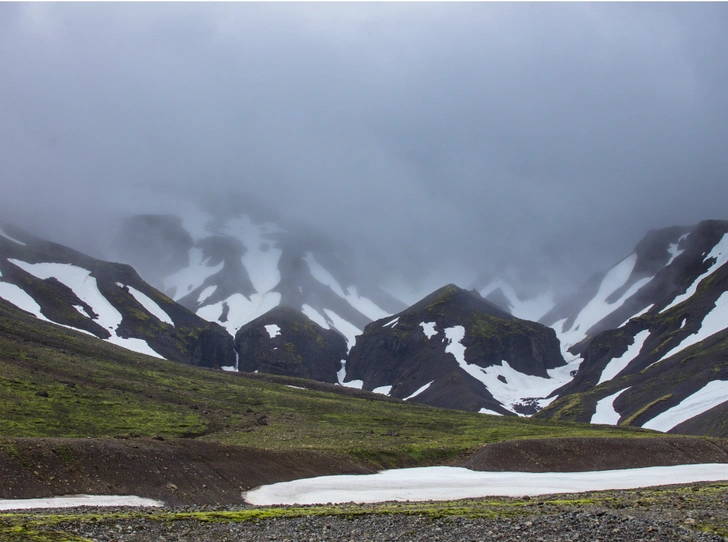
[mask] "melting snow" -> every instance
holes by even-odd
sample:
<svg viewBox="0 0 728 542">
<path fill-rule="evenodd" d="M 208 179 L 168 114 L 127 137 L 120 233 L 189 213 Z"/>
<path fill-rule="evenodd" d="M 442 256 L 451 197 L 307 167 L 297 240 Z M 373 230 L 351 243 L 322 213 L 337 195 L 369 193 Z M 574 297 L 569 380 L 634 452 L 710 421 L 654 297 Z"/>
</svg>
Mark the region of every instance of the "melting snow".
<svg viewBox="0 0 728 542">
<path fill-rule="evenodd" d="M 349 351 L 353 347 L 356 341 L 356 336 L 362 332 L 352 324 L 341 317 L 330 309 L 323 309 L 325 313 L 331 321 L 333 325 L 339 332 L 343 334 L 346 339 Z"/>
<path fill-rule="evenodd" d="M 212 286 L 208 286 L 201 291 L 198 297 L 198 303 L 202 303 L 207 299 L 216 291 L 217 287 L 217 285 L 210 285 Z"/>
<path fill-rule="evenodd" d="M 13 284 L 0 281 L 0 296 L 4 299 L 22 310 L 30 313 L 42 320 L 49 321 L 42 313 L 41 308 L 35 300 L 21 288 Z"/>
<path fill-rule="evenodd" d="M 612 359 L 605 367 L 597 384 L 598 385 L 613 378 L 628 366 L 631 361 L 639 354 L 646 340 L 650 334 L 650 330 L 645 330 L 635 334 L 633 344 L 628 347 L 627 351 L 618 358 Z"/>
<path fill-rule="evenodd" d="M 421 322 L 419 325 L 421 326 L 426 337 L 430 339 L 438 333 L 435 329 L 436 322 Z"/>
<path fill-rule="evenodd" d="M 256 291 L 261 294 L 269 291 L 276 287 L 280 281 L 281 277 L 278 265 L 283 250 L 273 247 L 275 241 L 270 239 L 269 235 L 281 231 L 275 224 L 271 223 L 256 225 L 249 216 L 243 215 L 228 221 L 226 227 L 222 228 L 222 232 L 230 236 L 241 240 L 247 250 L 241 260 Z M 263 250 L 263 245 L 267 246 L 267 250 Z"/>
<path fill-rule="evenodd" d="M 279 335 L 281 335 L 281 331 L 279 326 L 275 324 L 270 324 L 272 325 L 266 325 L 264 326 L 271 339 Z"/>
<path fill-rule="evenodd" d="M 707 411 L 716 406 L 728 401 L 728 381 L 715 380 L 710 382 L 698 391 L 686 398 L 677 405 L 660 414 L 643 425 L 644 428 L 666 432 L 683 422 Z"/>
<path fill-rule="evenodd" d="M 564 321 L 559 321 L 562 325 L 555 324 L 554 328 L 560 340 L 564 358 L 568 355 L 567 349 L 586 338 L 588 330 L 594 325 L 620 307 L 630 297 L 650 281 L 652 277 L 643 278 L 636 282 L 614 303 L 607 303 L 607 299 L 627 282 L 631 275 L 637 260 L 637 254 L 633 253 L 612 268 L 604 277 L 596 294 L 580 312 L 569 330 L 562 329 Z"/>
<path fill-rule="evenodd" d="M 594 424 L 617 425 L 618 422 L 621 416 L 614 408 L 613 403 L 619 396 L 630 388 L 628 387 L 602 399 L 597 402 L 595 412 L 592 417 L 590 423 Z"/>
<path fill-rule="evenodd" d="M 484 384 L 493 397 L 507 409 L 515 413 L 514 406 L 520 404 L 527 399 L 538 399 L 546 397 L 555 390 L 567 383 L 573 378 L 570 373 L 577 368 L 581 361 L 553 369 L 547 370 L 548 377 L 542 377 L 525 374 L 515 370 L 504 359 L 500 366 L 481 367 L 475 364 L 470 364 L 465 361 L 465 348 L 461 343 L 466 331 L 462 325 L 445 329 L 445 334 L 449 342 L 444 351 L 452 354 L 462 369 L 470 375 Z"/>
<path fill-rule="evenodd" d="M 227 372 L 238 372 L 238 371 L 237 367 L 233 366 L 221 366 L 220 369 Z"/>
<path fill-rule="evenodd" d="M 0 225 L 0 235 L 13 242 L 20 245 L 27 246 L 26 243 L 25 243 L 14 238 L 6 233 Z"/>
<path fill-rule="evenodd" d="M 728 326 L 728 292 L 724 292 L 716 301 L 715 306 L 704 318 L 700 328 L 697 332 L 686 337 L 680 344 L 673 348 L 658 361 L 666 359 L 724 329 Z"/>
<path fill-rule="evenodd" d="M 378 387 L 373 389 L 371 392 L 385 395 L 389 395 L 391 391 L 393 386 L 389 385 L 390 386 L 384 386 Z"/>
<path fill-rule="evenodd" d="M 303 479 L 263 486 L 244 494 L 244 500 L 255 505 L 296 505 L 352 502 L 363 503 L 398 501 L 450 500 L 491 496 L 517 496 L 580 492 L 613 489 L 626 489 L 703 481 L 728 480 L 728 464 L 701 464 L 604 471 L 557 473 L 503 472 L 480 472 L 458 467 L 430 467 L 389 470 L 370 475 L 340 475 Z"/>
<path fill-rule="evenodd" d="M 330 329 L 330 327 L 326 320 L 324 316 L 319 313 L 316 309 L 307 304 L 302 304 L 302 312 L 309 318 L 324 329 Z"/>
<path fill-rule="evenodd" d="M 219 272 L 224 267 L 224 262 L 221 262 L 215 266 L 210 267 L 205 264 L 207 260 L 203 260 L 203 250 L 196 248 L 192 248 L 189 252 L 189 266 L 182 269 L 164 278 L 163 282 L 165 290 L 175 288 L 174 299 L 178 300 L 186 295 L 191 291 L 201 286 L 207 278 Z"/>
<path fill-rule="evenodd" d="M 403 401 L 406 401 L 415 397 L 419 395 L 428 389 L 434 381 L 435 380 L 433 380 L 417 389 L 415 392 L 403 399 Z"/>
<path fill-rule="evenodd" d="M 237 331 L 246 323 L 264 314 L 280 304 L 281 294 L 276 292 L 270 292 L 263 294 L 253 294 L 248 298 L 239 293 L 234 294 L 225 300 L 199 308 L 195 314 L 208 321 L 217 322 L 221 325 L 226 328 L 229 333 L 234 336 Z M 229 308 L 226 321 L 222 323 L 219 319 L 222 313 L 224 303 L 227 303 Z"/>
<path fill-rule="evenodd" d="M 397 325 L 399 318 L 400 317 L 397 317 L 382 325 L 384 326 L 381 327 L 387 327 L 391 325 L 393 327 L 395 327 Z"/>
<path fill-rule="evenodd" d="M 344 299 L 357 310 L 366 316 L 371 320 L 377 320 L 388 316 L 387 312 L 383 310 L 367 298 L 359 296 L 356 287 L 349 287 L 345 293 L 336 279 L 322 266 L 317 262 L 311 252 L 307 252 L 304 257 L 304 261 L 308 264 L 312 276 L 319 282 L 327 286 L 339 296 Z"/>
<path fill-rule="evenodd" d="M 631 316 L 626 320 L 621 323 L 617 328 L 619 328 L 631 320 L 643 315 L 644 314 L 651 310 L 654 306 L 654 304 L 651 304 L 643 309 L 637 313 Z"/>
<path fill-rule="evenodd" d="M 703 261 L 713 258 L 717 260 L 708 269 L 694 281 L 684 294 L 679 295 L 668 305 L 659 312 L 662 313 L 690 298 L 694 295 L 701 281 L 710 275 L 727 262 L 728 262 L 728 232 L 722 238 L 713 248 L 709 254 L 705 257 Z"/>
<path fill-rule="evenodd" d="M 130 293 L 147 311 L 156 317 L 161 321 L 169 325 L 174 326 L 172 319 L 169 316 L 156 302 L 143 293 L 128 285 L 127 287 Z"/>
<path fill-rule="evenodd" d="M 54 497 L 30 499 L 12 499 L 0 500 L 0 510 L 8 510 L 58 508 L 71 508 L 88 506 L 101 507 L 160 507 L 164 505 L 163 502 L 141 497 L 128 495 L 121 496 L 99 495 L 71 495 L 73 496 Z"/>
<path fill-rule="evenodd" d="M 506 282 L 500 279 L 496 279 L 479 291 L 480 295 L 484 298 L 497 289 L 501 290 L 508 301 L 510 306 L 509 308 L 512 315 L 522 319 L 533 321 L 537 321 L 554 307 L 553 292 L 547 292 L 526 300 L 521 300 L 513 287 Z"/>
<path fill-rule="evenodd" d="M 106 341 L 130 350 L 159 358 L 162 358 L 144 340 L 133 338 L 122 338 L 115 333 L 122 320 L 122 315 L 101 293 L 98 289 L 96 278 L 90 276 L 90 271 L 70 264 L 52 263 L 42 263 L 32 264 L 17 260 L 10 259 L 9 261 L 33 275 L 42 280 L 53 277 L 66 285 L 99 316 L 94 320 L 100 325 L 111 332 L 111 336 Z"/>
<path fill-rule="evenodd" d="M 485 414 L 498 416 L 502 416 L 502 414 L 485 408 L 481 408 L 478 412 L 482 414 Z"/>
</svg>

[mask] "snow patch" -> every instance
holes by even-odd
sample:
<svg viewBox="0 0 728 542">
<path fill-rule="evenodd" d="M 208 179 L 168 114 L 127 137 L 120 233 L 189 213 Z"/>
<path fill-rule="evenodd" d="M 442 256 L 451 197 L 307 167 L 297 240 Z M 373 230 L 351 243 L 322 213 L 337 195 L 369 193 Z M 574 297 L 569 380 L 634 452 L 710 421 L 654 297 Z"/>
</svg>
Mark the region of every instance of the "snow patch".
<svg viewBox="0 0 728 542">
<path fill-rule="evenodd" d="M 0 510 L 4 511 L 11 510 L 43 509 L 84 507 L 88 506 L 99 507 L 162 507 L 164 503 L 156 500 L 129 495 L 118 496 L 106 495 L 73 495 L 69 496 L 30 499 L 8 499 L 0 500 Z"/>
<path fill-rule="evenodd" d="M 27 244 L 19 240 L 18 240 L 11 236 L 6 233 L 0 225 L 0 236 L 4 237 L 12 242 L 25 246 L 27 246 Z"/>
<path fill-rule="evenodd" d="M 210 285 L 212 286 L 208 286 L 201 291 L 198 297 L 198 303 L 202 303 L 207 299 L 216 291 L 217 287 L 217 285 Z"/>
<path fill-rule="evenodd" d="M 701 281 L 710 275 L 722 266 L 728 261 L 728 232 L 721 239 L 713 248 L 709 254 L 705 257 L 703 261 L 713 258 L 717 259 L 711 266 L 690 285 L 684 294 L 676 296 L 672 302 L 659 312 L 662 313 L 681 303 L 694 295 Z"/>
<path fill-rule="evenodd" d="M 602 399 L 597 402 L 595 412 L 592 417 L 590 423 L 595 424 L 614 425 L 616 426 L 621 416 L 614 408 L 613 403 L 619 396 L 630 388 L 628 387 Z"/>
<path fill-rule="evenodd" d="M 433 380 L 417 389 L 415 392 L 408 396 L 403 399 L 403 401 L 406 401 L 415 397 L 419 395 L 425 391 L 433 384 L 434 380 Z"/>
<path fill-rule="evenodd" d="M 372 392 L 375 393 L 389 396 L 393 386 L 389 385 L 390 386 L 381 386 L 373 389 Z"/>
<path fill-rule="evenodd" d="M 728 401 L 728 381 L 716 380 L 710 382 L 698 391 L 687 397 L 677 405 L 660 414 L 643 425 L 642 427 L 659 431 L 666 432 L 685 421 L 701 414 L 727 401 Z"/>
<path fill-rule="evenodd" d="M 603 471 L 558 473 L 496 472 L 473 471 L 459 467 L 429 467 L 389 470 L 369 475 L 340 475 L 303 479 L 263 486 L 243 494 L 244 500 L 253 505 L 298 505 L 353 502 L 364 503 L 399 501 L 451 500 L 492 496 L 531 496 L 560 493 L 571 493 L 615 489 L 625 489 L 728 479 L 728 464 L 700 464 Z"/>
<path fill-rule="evenodd" d="M 275 324 L 270 324 L 272 325 L 266 325 L 264 326 L 271 339 L 276 337 L 277 336 L 281 335 L 281 331 L 279 326 Z"/>
<path fill-rule="evenodd" d="M 486 297 L 499 288 L 509 302 L 509 310 L 512 315 L 522 319 L 533 321 L 537 321 L 555 306 L 553 292 L 546 292 L 532 298 L 526 300 L 522 300 L 510 284 L 500 279 L 496 279 L 491 282 L 479 292 L 482 297 Z"/>
<path fill-rule="evenodd" d="M 208 321 L 216 322 L 223 326 L 232 336 L 245 324 L 262 315 L 280 304 L 281 294 L 276 292 L 270 292 L 263 294 L 253 294 L 248 298 L 239 293 L 234 294 L 225 300 L 199 308 L 196 312 L 197 315 Z M 219 320 L 226 302 L 229 308 L 227 316 L 227 321 L 223 322 Z"/>
<path fill-rule="evenodd" d="M 90 275 L 90 271 L 70 264 L 54 263 L 42 263 L 32 264 L 18 260 L 9 259 L 7 260 L 42 280 L 54 277 L 72 290 L 76 296 L 90 306 L 98 316 L 95 320 L 98 324 L 110 331 L 111 335 L 106 341 L 136 352 L 164 359 L 147 344 L 145 340 L 134 338 L 122 338 L 115 333 L 122 320 L 122 315 L 99 291 L 96 279 Z"/>
<path fill-rule="evenodd" d="M 212 267 L 206 265 L 207 259 L 203 260 L 203 249 L 191 248 L 189 252 L 189 266 L 182 269 L 164 278 L 163 283 L 165 290 L 175 289 L 173 299 L 178 300 L 202 285 L 206 279 L 220 271 L 224 265 L 224 261 Z"/>
<path fill-rule="evenodd" d="M 268 292 L 277 286 L 281 279 L 281 275 L 278 266 L 282 250 L 274 246 L 274 241 L 269 235 L 283 231 L 273 223 L 255 224 L 247 214 L 228 220 L 225 227 L 221 229 L 223 233 L 240 240 L 247 249 L 241 260 L 256 291 L 260 294 Z M 263 249 L 264 245 L 267 249 Z"/>
<path fill-rule="evenodd" d="M 310 319 L 320 326 L 325 329 L 330 329 L 330 327 L 324 316 L 319 313 L 316 309 L 307 304 L 302 304 L 302 312 Z"/>
<path fill-rule="evenodd" d="M 396 326 L 400 317 L 397 317 L 382 325 L 384 326 L 381 327 L 387 327 L 391 326 L 394 327 Z"/>
<path fill-rule="evenodd" d="M 342 318 L 332 310 L 328 309 L 323 309 L 325 313 L 331 321 L 333 325 L 345 338 L 347 342 L 348 352 L 353 347 L 356 341 L 356 336 L 361 334 L 361 331 L 352 324 Z"/>
<path fill-rule="evenodd" d="M 621 323 L 617 328 L 621 327 L 631 320 L 641 316 L 648 312 L 649 311 L 654 307 L 654 304 L 651 304 L 643 309 L 637 313 L 631 316 L 626 320 Z"/>
<path fill-rule="evenodd" d="M 238 372 L 238 370 L 236 366 L 221 366 L 220 369 L 227 372 Z"/>
<path fill-rule="evenodd" d="M 501 413 L 491 410 L 485 408 L 481 408 L 478 412 L 482 414 L 485 414 L 499 416 L 503 416 Z"/>
<path fill-rule="evenodd" d="M 319 282 L 329 287 L 332 291 L 345 300 L 358 311 L 366 316 L 371 320 L 377 320 L 388 316 L 387 312 L 383 310 L 367 298 L 359 296 L 356 287 L 349 287 L 345 292 L 333 275 L 317 262 L 311 252 L 307 252 L 303 259 L 308 265 L 312 276 Z"/>
<path fill-rule="evenodd" d="M 32 314 L 38 318 L 49 322 L 51 321 L 42 314 L 41 308 L 35 300 L 21 288 L 13 284 L 0 281 L 0 297 L 22 310 L 23 310 Z"/>
<path fill-rule="evenodd" d="M 724 292 L 716 301 L 713 309 L 704 317 L 699 330 L 695 333 L 684 338 L 680 344 L 673 348 L 658 361 L 652 364 L 658 363 L 703 340 L 714 334 L 724 330 L 728 325 L 728 292 Z"/>
<path fill-rule="evenodd" d="M 614 358 L 607 364 L 603 370 L 597 385 L 612 379 L 629 365 L 632 360 L 637 357 L 650 334 L 650 330 L 643 330 L 635 335 L 633 344 L 628 347 L 627 351 L 618 358 Z"/>
<path fill-rule="evenodd" d="M 127 286 L 129 292 L 148 312 L 156 317 L 161 321 L 169 325 L 174 326 L 174 323 L 167 313 L 153 300 L 143 293 L 130 286 Z"/>
<path fill-rule="evenodd" d="M 419 325 L 421 326 L 426 337 L 430 339 L 438 333 L 435 329 L 436 322 L 421 322 Z"/>
</svg>

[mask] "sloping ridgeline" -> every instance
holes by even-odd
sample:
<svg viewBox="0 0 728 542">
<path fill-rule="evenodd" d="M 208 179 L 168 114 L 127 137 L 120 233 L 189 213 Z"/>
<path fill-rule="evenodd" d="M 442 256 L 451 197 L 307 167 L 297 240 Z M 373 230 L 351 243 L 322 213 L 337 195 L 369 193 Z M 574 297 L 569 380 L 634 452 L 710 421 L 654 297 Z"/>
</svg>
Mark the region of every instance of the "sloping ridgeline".
<svg viewBox="0 0 728 542">
<path fill-rule="evenodd" d="M 219 325 L 205 321 L 144 282 L 131 266 L 97 260 L 64 246 L 46 241 L 7 224 L 0 224 L 0 302 L 8 302 L 42 319 L 88 333 L 101 339 L 135 351 L 187 364 L 212 367 L 235 365 L 232 337 Z"/>
</svg>

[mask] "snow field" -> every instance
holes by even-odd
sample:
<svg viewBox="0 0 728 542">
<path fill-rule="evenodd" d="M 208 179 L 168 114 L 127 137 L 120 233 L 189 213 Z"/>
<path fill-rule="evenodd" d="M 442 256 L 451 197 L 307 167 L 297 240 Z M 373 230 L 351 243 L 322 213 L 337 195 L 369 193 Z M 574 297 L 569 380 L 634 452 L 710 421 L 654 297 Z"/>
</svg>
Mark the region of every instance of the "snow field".
<svg viewBox="0 0 728 542">
<path fill-rule="evenodd" d="M 677 405 L 660 414 L 641 426 L 644 428 L 657 430 L 662 432 L 666 432 L 683 422 L 689 419 L 699 415 L 727 401 L 728 401 L 728 381 L 715 380 L 710 382 L 698 391 L 687 397 Z"/>
<path fill-rule="evenodd" d="M 30 313 L 42 320 L 50 322 L 50 320 L 43 315 L 41 311 L 41 308 L 34 299 L 21 288 L 13 284 L 0 281 L 0 297 L 4 299 L 22 310 Z"/>
<path fill-rule="evenodd" d="M 614 408 L 613 403 L 620 395 L 629 389 L 628 387 L 602 399 L 597 402 L 595 412 L 590 421 L 591 424 L 617 425 L 618 422 L 621 416 Z"/>
<path fill-rule="evenodd" d="M 255 290 L 260 294 L 268 292 L 277 286 L 281 279 L 280 272 L 278 266 L 282 251 L 274 246 L 276 242 L 269 235 L 282 231 L 275 224 L 267 223 L 260 225 L 255 224 L 248 215 L 243 215 L 228 221 L 226 227 L 222 229 L 222 233 L 240 240 L 247 250 L 241 259 Z"/>
<path fill-rule="evenodd" d="M 701 464 L 664 467 L 569 473 L 485 472 L 456 467 L 431 467 L 389 470 L 370 475 L 340 475 L 303 479 L 263 486 L 243 494 L 248 503 L 261 506 L 272 505 L 296 505 L 355 502 L 364 503 L 399 501 L 451 500 L 492 496 L 520 496 L 616 489 L 630 489 L 652 486 L 728 479 L 728 464 Z"/>
<path fill-rule="evenodd" d="M 122 496 L 104 495 L 71 495 L 70 496 L 27 499 L 10 499 L 0 500 L 0 510 L 4 511 L 9 510 L 41 509 L 46 508 L 71 508 L 88 506 L 99 507 L 160 507 L 165 506 L 163 502 L 142 497 L 126 495 Z"/>
<path fill-rule="evenodd" d="M 148 312 L 156 317 L 161 321 L 169 325 L 174 326 L 174 324 L 170 316 L 153 300 L 143 293 L 130 286 L 127 286 L 129 292 Z M 121 287 L 124 287 L 120 283 L 116 283 Z"/>
<path fill-rule="evenodd" d="M 360 330 L 352 324 L 342 318 L 336 313 L 329 309 L 323 309 L 326 315 L 330 320 L 332 324 L 345 338 L 347 342 L 348 352 L 353 347 L 356 341 L 356 336 L 361 334 L 361 330 Z"/>
<path fill-rule="evenodd" d="M 224 261 L 212 267 L 206 265 L 208 259 L 203 259 L 203 250 L 196 248 L 191 248 L 189 252 L 189 266 L 182 269 L 164 278 L 163 283 L 165 290 L 174 289 L 173 299 L 176 301 L 183 297 L 203 284 L 207 278 L 219 272 L 224 267 Z"/>
<path fill-rule="evenodd" d="M 219 323 L 233 336 L 246 323 L 262 315 L 280 304 L 281 295 L 275 291 L 262 294 L 252 294 L 249 299 L 241 294 L 237 293 L 230 296 L 227 300 L 204 306 L 195 311 L 197 315 L 206 320 Z M 227 317 L 227 321 L 223 322 L 219 320 L 226 302 L 229 308 Z"/>
<path fill-rule="evenodd" d="M 330 327 L 324 316 L 319 313 L 316 309 L 307 304 L 303 304 L 302 308 L 302 312 L 309 318 L 324 329 L 330 329 Z"/>
<path fill-rule="evenodd" d="M 281 335 L 281 330 L 279 326 L 275 324 L 270 324 L 272 325 L 266 325 L 264 326 L 266 331 L 271 339 L 276 337 L 277 336 Z"/>
<path fill-rule="evenodd" d="M 511 285 L 500 279 L 495 279 L 479 292 L 484 298 L 497 289 L 501 290 L 509 302 L 510 313 L 518 318 L 533 321 L 537 321 L 549 311 L 555 305 L 552 292 L 547 292 L 526 300 L 522 300 Z"/>
</svg>

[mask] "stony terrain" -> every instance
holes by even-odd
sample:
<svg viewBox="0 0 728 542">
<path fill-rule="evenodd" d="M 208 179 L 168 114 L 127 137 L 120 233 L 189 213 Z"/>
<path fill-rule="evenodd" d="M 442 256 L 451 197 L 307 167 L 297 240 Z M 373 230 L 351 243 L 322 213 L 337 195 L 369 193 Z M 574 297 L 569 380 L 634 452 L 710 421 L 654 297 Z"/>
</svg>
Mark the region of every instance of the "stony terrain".
<svg viewBox="0 0 728 542">
<path fill-rule="evenodd" d="M 203 507 L 161 511 L 119 509 L 115 510 L 60 510 L 0 517 L 0 528 L 5 524 L 24 525 L 28 528 L 65 533 L 66 540 L 86 539 L 101 542 L 148 542 L 177 541 L 194 542 L 347 540 L 366 541 L 469 541 L 473 540 L 522 541 L 676 541 L 680 540 L 723 541 L 728 533 L 728 484 L 694 484 L 689 486 L 627 491 L 616 491 L 550 496 L 537 498 L 472 500 L 441 503 L 394 503 L 375 505 L 345 505 L 337 507 L 271 508 L 250 509 L 238 508 L 215 512 Z"/>
</svg>

